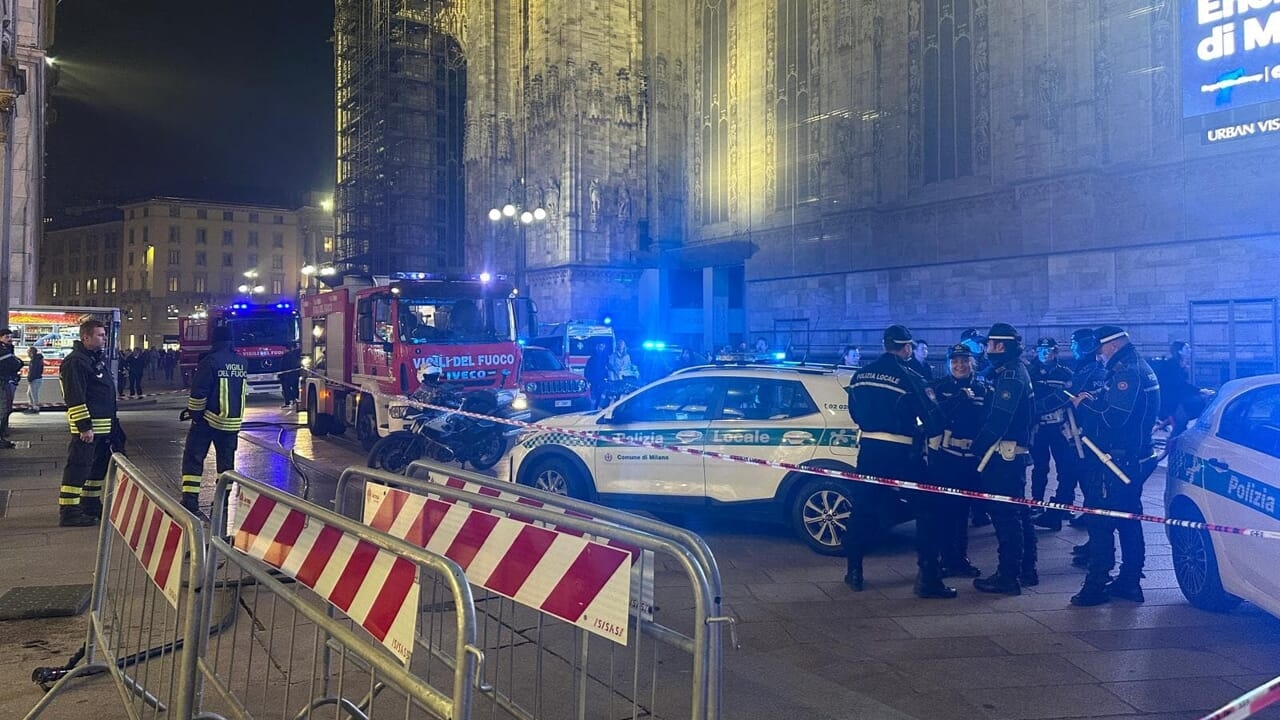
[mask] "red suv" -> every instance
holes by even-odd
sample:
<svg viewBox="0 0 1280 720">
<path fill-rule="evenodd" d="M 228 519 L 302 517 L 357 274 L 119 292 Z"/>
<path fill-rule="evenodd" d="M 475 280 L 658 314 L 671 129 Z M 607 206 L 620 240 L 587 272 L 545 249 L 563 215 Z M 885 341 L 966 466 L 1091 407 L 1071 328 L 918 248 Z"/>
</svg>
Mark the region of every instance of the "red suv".
<svg viewBox="0 0 1280 720">
<path fill-rule="evenodd" d="M 588 384 L 582 375 L 572 372 L 548 349 L 535 346 L 525 346 L 522 355 L 521 386 L 528 399 L 535 418 L 570 412 L 593 410 Z"/>
</svg>

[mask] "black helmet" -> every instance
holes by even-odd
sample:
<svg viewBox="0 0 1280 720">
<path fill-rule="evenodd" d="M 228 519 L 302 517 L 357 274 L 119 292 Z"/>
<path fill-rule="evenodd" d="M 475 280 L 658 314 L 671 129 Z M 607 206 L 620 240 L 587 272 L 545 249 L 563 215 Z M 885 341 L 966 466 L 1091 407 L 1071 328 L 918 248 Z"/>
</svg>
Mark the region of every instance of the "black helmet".
<svg viewBox="0 0 1280 720">
<path fill-rule="evenodd" d="M 1082 354 L 1096 353 L 1099 347 L 1097 340 L 1094 334 L 1094 330 L 1090 328 L 1081 328 L 1074 331 L 1071 336 L 1072 342 L 1076 344 Z"/>
</svg>

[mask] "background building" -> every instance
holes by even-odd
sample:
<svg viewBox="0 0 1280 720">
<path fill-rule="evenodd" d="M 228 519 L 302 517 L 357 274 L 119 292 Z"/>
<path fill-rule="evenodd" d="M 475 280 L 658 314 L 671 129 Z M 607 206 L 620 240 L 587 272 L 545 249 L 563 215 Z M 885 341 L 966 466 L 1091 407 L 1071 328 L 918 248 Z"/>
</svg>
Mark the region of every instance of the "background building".
<svg viewBox="0 0 1280 720">
<path fill-rule="evenodd" d="M 305 276 L 301 275 L 303 244 L 299 229 L 299 212 L 277 207 L 218 203 L 178 198 L 157 198 L 121 206 L 122 219 L 47 232 L 40 284 L 41 304 L 114 306 L 122 309 L 121 347 L 156 347 L 177 342 L 177 318 L 207 307 L 248 299 L 262 302 L 296 298 Z"/>
<path fill-rule="evenodd" d="M 1280 260 L 1280 213 L 1268 180 L 1280 158 L 1280 85 L 1265 73 L 1280 64 L 1280 18 L 1272 4 L 1200 25 L 1196 1 L 989 4 L 988 0 L 893 0 L 877 3 L 712 0 L 596 5 L 550 0 L 518 14 L 483 5 L 466 14 L 468 239 L 469 265 L 493 260 L 510 273 L 526 260 L 530 290 L 548 321 L 612 313 L 620 327 L 709 347 L 744 336 L 833 353 L 845 341 L 872 346 L 890 322 L 904 322 L 942 348 L 966 326 L 1011 320 L 1027 335 L 1065 335 L 1074 327 L 1122 320 L 1151 351 L 1190 333 L 1206 353 L 1236 351 L 1239 362 L 1275 367 L 1277 286 L 1270 269 Z M 546 207 L 550 220 L 515 233 L 495 231 L 485 215 L 496 199 Z M 1226 26 L 1237 35 L 1234 57 L 1211 58 Z"/>
<path fill-rule="evenodd" d="M 31 304 L 36 296 L 36 247 L 43 221 L 42 187 L 43 177 L 46 97 L 46 80 L 49 67 L 45 51 L 53 42 L 56 0 L 11 0 L 0 4 L 0 93 L 0 263 L 0 323 L 5 323 L 10 304 Z"/>
</svg>

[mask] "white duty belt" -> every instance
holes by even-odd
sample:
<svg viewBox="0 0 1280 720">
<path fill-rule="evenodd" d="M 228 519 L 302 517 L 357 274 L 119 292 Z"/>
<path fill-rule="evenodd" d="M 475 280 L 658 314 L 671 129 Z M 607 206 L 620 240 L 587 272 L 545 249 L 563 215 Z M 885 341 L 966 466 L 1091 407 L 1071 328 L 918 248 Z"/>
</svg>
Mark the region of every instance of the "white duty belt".
<svg viewBox="0 0 1280 720">
<path fill-rule="evenodd" d="M 943 451 L 956 456 L 965 457 L 972 457 L 971 449 L 973 443 L 972 439 L 954 438 L 950 430 L 945 430 L 941 442 L 941 448 Z"/>
<path fill-rule="evenodd" d="M 1008 440 L 997 442 L 988 449 L 982 458 L 978 467 L 978 471 L 981 472 L 992 458 L 997 454 L 1005 461 L 1013 461 L 1017 456 L 1027 454 L 1031 451 L 1027 448 L 1019 445 L 1015 441 Z"/>
<path fill-rule="evenodd" d="M 1065 421 L 1065 411 L 1061 408 L 1052 412 L 1041 415 L 1039 419 L 1040 424 L 1059 424 Z"/>
<path fill-rule="evenodd" d="M 859 440 L 868 439 L 907 445 L 914 445 L 914 439 L 909 436 L 884 432 L 870 432 L 858 430 Z"/>
</svg>

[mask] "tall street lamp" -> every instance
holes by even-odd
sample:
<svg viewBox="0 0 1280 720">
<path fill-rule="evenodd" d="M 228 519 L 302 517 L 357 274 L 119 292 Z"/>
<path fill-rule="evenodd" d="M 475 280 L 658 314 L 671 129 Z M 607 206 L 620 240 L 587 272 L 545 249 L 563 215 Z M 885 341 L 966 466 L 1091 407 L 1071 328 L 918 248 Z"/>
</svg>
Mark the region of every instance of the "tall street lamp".
<svg viewBox="0 0 1280 720">
<path fill-rule="evenodd" d="M 516 283 L 521 292 L 527 293 L 529 288 L 525 287 L 527 262 L 527 233 L 529 224 L 544 222 L 547 217 L 547 212 L 543 207 L 523 208 L 511 203 L 506 203 L 500 208 L 494 207 L 489 210 L 488 217 L 496 225 L 503 222 L 518 226 L 519 230 L 520 246 L 519 251 L 516 255 Z"/>
</svg>

